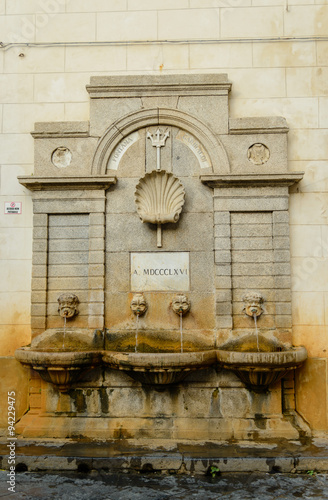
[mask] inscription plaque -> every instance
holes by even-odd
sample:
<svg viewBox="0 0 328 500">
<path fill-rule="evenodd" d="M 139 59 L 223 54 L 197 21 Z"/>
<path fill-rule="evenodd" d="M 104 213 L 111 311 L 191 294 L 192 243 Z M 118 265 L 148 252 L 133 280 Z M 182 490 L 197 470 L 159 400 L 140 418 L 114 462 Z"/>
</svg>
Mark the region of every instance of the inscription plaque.
<svg viewBox="0 0 328 500">
<path fill-rule="evenodd" d="M 119 165 L 120 161 L 125 153 L 139 138 L 139 132 L 135 132 L 126 137 L 120 142 L 111 155 L 108 164 L 108 169 L 115 170 L 117 170 Z"/>
<path fill-rule="evenodd" d="M 190 287 L 189 252 L 139 252 L 130 254 L 131 291 L 137 292 L 148 291 L 189 291 Z"/>
<path fill-rule="evenodd" d="M 206 152 L 200 142 L 194 137 L 186 132 L 180 130 L 177 135 L 176 139 L 182 142 L 194 153 L 198 160 L 199 164 L 201 168 L 210 168 L 211 164 L 210 160 Z"/>
</svg>

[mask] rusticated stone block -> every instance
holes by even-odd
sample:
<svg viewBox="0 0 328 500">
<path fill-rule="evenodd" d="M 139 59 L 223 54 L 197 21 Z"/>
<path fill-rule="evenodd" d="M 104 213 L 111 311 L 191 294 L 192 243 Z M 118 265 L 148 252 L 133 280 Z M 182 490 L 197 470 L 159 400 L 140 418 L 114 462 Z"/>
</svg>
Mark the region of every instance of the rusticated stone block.
<svg viewBox="0 0 328 500">
<path fill-rule="evenodd" d="M 34 266 L 37 265 L 44 265 L 46 266 L 48 260 L 48 256 L 46 252 L 34 252 L 32 258 L 32 263 Z"/>
<path fill-rule="evenodd" d="M 236 212 L 237 213 L 232 212 L 231 215 L 231 224 L 236 225 L 247 225 L 252 224 L 256 225 L 263 224 L 272 224 L 272 214 L 264 212 L 246 212 L 242 213 Z"/>
<path fill-rule="evenodd" d="M 226 301 L 228 302 L 216 302 L 216 315 L 221 316 L 223 316 L 228 315 L 232 313 L 232 306 L 231 301 Z"/>
<path fill-rule="evenodd" d="M 215 270 L 216 276 L 230 276 L 231 274 L 231 268 L 230 264 L 226 264 L 218 265 L 218 263 L 215 267 Z"/>
<path fill-rule="evenodd" d="M 91 201 L 82 199 L 74 199 L 70 198 L 66 200 L 60 199 L 52 199 L 48 200 L 40 199 L 34 199 L 34 210 L 36 214 L 43 213 L 55 214 L 60 213 L 90 213 L 90 211 L 95 212 L 104 212 L 105 206 L 105 198 L 101 199 L 95 199 Z"/>
<path fill-rule="evenodd" d="M 88 314 L 90 317 L 93 316 L 95 317 L 104 315 L 104 306 L 103 302 L 90 302 L 88 305 Z"/>
<path fill-rule="evenodd" d="M 92 238 L 104 238 L 105 234 L 105 226 L 103 225 L 95 225 L 91 224 L 89 230 L 89 237 Z"/>
<path fill-rule="evenodd" d="M 38 278 L 34 277 L 36 278 L 32 278 L 32 290 L 46 290 L 47 284 L 47 279 L 45 278 Z"/>
<path fill-rule="evenodd" d="M 218 418 L 216 419 L 202 419 L 196 418 L 192 419 L 186 418 L 180 418 L 174 420 L 174 436 L 176 439 L 197 440 L 204 440 L 211 439 L 215 440 L 220 439 L 220 440 L 231 439 L 232 435 L 233 435 L 231 421 L 227 419 Z"/>
<path fill-rule="evenodd" d="M 89 259 L 89 264 L 104 264 L 105 260 L 105 255 L 104 251 L 98 250 L 100 251 L 90 251 L 88 255 Z"/>
<path fill-rule="evenodd" d="M 269 263 L 258 263 L 254 264 L 250 263 L 234 263 L 232 266 L 232 272 L 234 276 L 272 276 L 273 274 L 274 267 L 271 262 Z"/>
<path fill-rule="evenodd" d="M 41 303 L 45 302 L 47 294 L 45 290 L 41 291 L 32 291 L 31 295 L 31 299 L 32 303 Z"/>
<path fill-rule="evenodd" d="M 232 328 L 233 324 L 231 315 L 227 316 L 228 315 L 217 315 L 216 318 L 216 327 L 219 328 Z"/>
<path fill-rule="evenodd" d="M 275 323 L 277 328 L 291 328 L 292 326 L 292 319 L 290 314 L 286 315 L 279 315 L 277 314 L 275 318 Z"/>
<path fill-rule="evenodd" d="M 265 237 L 272 236 L 272 228 L 270 224 L 237 224 L 233 223 L 231 227 L 231 233 L 232 237 L 236 237 L 237 238 L 242 237 L 246 237 L 250 238 L 255 237 Z"/>
<path fill-rule="evenodd" d="M 89 222 L 90 226 L 93 225 L 105 225 L 105 214 L 103 213 L 90 213 L 89 216 Z"/>
<path fill-rule="evenodd" d="M 219 302 L 227 302 L 231 301 L 231 291 L 232 290 L 228 289 L 219 290 L 216 290 L 216 301 Z"/>
<path fill-rule="evenodd" d="M 230 238 L 219 237 L 221 238 L 216 237 L 215 240 L 215 250 L 230 250 L 231 246 L 231 242 Z"/>
<path fill-rule="evenodd" d="M 231 233 L 230 225 L 226 224 L 216 224 L 214 227 L 214 236 L 218 238 L 221 237 L 230 237 L 230 231 Z"/>
<path fill-rule="evenodd" d="M 288 250 L 280 250 L 274 249 L 274 261 L 277 262 L 285 262 L 289 263 L 290 261 L 290 251 Z"/>
<path fill-rule="evenodd" d="M 214 221 L 215 225 L 230 225 L 230 213 L 225 211 L 219 212 L 221 211 L 215 211 L 214 216 Z"/>
<path fill-rule="evenodd" d="M 33 279 L 34 277 L 38 278 L 41 277 L 41 278 L 46 276 L 47 274 L 47 266 L 45 265 L 33 265 L 32 271 L 32 275 Z"/>
<path fill-rule="evenodd" d="M 44 303 L 32 303 L 31 308 L 31 315 L 35 317 L 36 316 L 44 316 L 46 313 L 46 304 Z"/>
<path fill-rule="evenodd" d="M 36 227 L 40 226 L 42 227 L 46 227 L 48 222 L 48 215 L 46 214 L 34 214 L 33 217 L 33 226 Z"/>
<path fill-rule="evenodd" d="M 290 289 L 291 279 L 290 281 L 290 276 L 276 276 L 274 280 L 275 284 L 275 288 L 276 290 L 280 288 L 283 289 L 283 288 L 287 289 Z M 288 292 L 286 293 L 290 293 L 290 290 L 288 290 Z"/>
<path fill-rule="evenodd" d="M 104 276 L 105 274 L 105 268 L 104 264 L 89 264 L 88 268 L 88 272 L 89 276 Z"/>
<path fill-rule="evenodd" d="M 103 290 L 104 288 L 105 282 L 105 278 L 101 276 L 97 277 L 89 277 L 88 282 L 88 288 L 90 289 L 97 290 Z"/>
<path fill-rule="evenodd" d="M 104 249 L 104 239 L 102 238 L 90 238 L 88 244 L 89 250 L 92 251 L 98 251 L 102 249 Z"/>
<path fill-rule="evenodd" d="M 230 251 L 220 250 L 215 250 L 215 263 L 217 264 L 230 263 L 231 261 L 231 253 Z"/>
<path fill-rule="evenodd" d="M 274 274 L 277 276 L 285 276 L 283 275 L 289 276 L 291 271 L 289 263 L 275 263 L 274 266 Z"/>
<path fill-rule="evenodd" d="M 238 288 L 247 289 L 257 289 L 261 290 L 269 287 L 273 288 L 274 284 L 273 277 L 267 276 L 252 276 L 251 278 L 246 276 L 234 276 L 232 279 L 233 287 L 234 289 Z"/>
<path fill-rule="evenodd" d="M 273 245 L 275 249 L 289 249 L 290 247 L 289 241 L 289 237 L 274 237 L 273 241 Z"/>
<path fill-rule="evenodd" d="M 33 252 L 47 252 L 48 246 L 48 240 L 46 239 L 39 239 L 33 241 Z"/>
<path fill-rule="evenodd" d="M 271 212 L 275 210 L 288 210 L 288 197 L 282 198 L 284 197 L 256 199 L 252 198 L 234 198 L 230 199 L 226 198 L 214 198 L 214 210 L 217 211 L 244 212 L 254 212 L 258 211 L 260 212 L 267 211 Z"/>
<path fill-rule="evenodd" d="M 251 399 L 249 393 L 246 389 L 220 389 L 221 409 L 222 416 L 225 418 L 235 417 L 233 418 L 244 418 L 250 414 L 251 403 Z"/>
<path fill-rule="evenodd" d="M 233 238 L 231 244 L 233 250 L 254 250 L 258 249 L 271 250 L 272 246 L 272 237 L 256 237 L 250 238 L 244 237 L 242 238 Z"/>
<path fill-rule="evenodd" d="M 273 235 L 276 236 L 288 236 L 289 234 L 289 224 L 287 223 L 274 223 L 273 226 Z"/>
<path fill-rule="evenodd" d="M 274 224 L 285 223 L 289 224 L 289 212 L 287 211 L 274 211 L 272 215 Z"/>
<path fill-rule="evenodd" d="M 240 263 L 251 263 L 257 265 L 257 263 L 271 263 L 273 259 L 272 254 L 272 250 L 239 250 L 238 252 L 234 251 L 233 259 L 235 264 Z"/>
<path fill-rule="evenodd" d="M 215 285 L 217 289 L 231 289 L 232 282 L 232 278 L 229 276 L 216 276 L 215 279 Z"/>
</svg>

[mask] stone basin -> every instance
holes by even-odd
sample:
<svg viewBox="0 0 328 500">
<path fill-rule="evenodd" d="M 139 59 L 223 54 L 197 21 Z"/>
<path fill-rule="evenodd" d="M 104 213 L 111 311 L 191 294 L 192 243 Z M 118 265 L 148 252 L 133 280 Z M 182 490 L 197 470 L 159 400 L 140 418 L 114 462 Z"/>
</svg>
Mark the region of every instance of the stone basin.
<svg viewBox="0 0 328 500">
<path fill-rule="evenodd" d="M 180 331 L 174 330 L 168 330 L 140 329 L 138 333 L 138 353 L 180 353 L 181 343 Z M 104 350 L 116 352 L 135 352 L 136 340 L 136 330 L 113 331 L 107 330 L 105 334 L 104 346 Z M 183 334 L 183 353 L 190 352 L 208 351 L 214 349 L 214 340 L 212 332 L 206 331 L 201 334 L 192 330 L 191 332 L 185 331 Z"/>
<path fill-rule="evenodd" d="M 64 339 L 62 330 L 57 330 L 48 330 L 34 340 L 31 347 L 23 347 L 15 351 L 15 358 L 23 364 L 29 366 L 38 372 L 42 379 L 52 384 L 62 392 L 66 392 L 70 389 L 72 384 L 82 379 L 84 375 L 92 369 L 100 365 L 102 352 L 100 349 L 102 345 L 99 332 L 91 332 L 84 330 L 67 331 Z M 62 348 L 64 340 L 66 342 Z"/>
<path fill-rule="evenodd" d="M 158 353 L 121 352 L 105 351 L 103 354 L 103 360 L 104 364 L 113 369 L 125 371 L 129 376 L 145 385 L 167 385 L 177 383 L 183 380 L 190 372 L 205 369 L 217 363 L 216 351 L 212 350 L 207 351 L 192 352 Z"/>
<path fill-rule="evenodd" d="M 243 381 L 248 388 L 256 392 L 262 392 L 267 390 L 270 385 L 278 381 L 286 375 L 288 371 L 298 368 L 304 363 L 307 358 L 307 353 L 306 348 L 302 346 L 296 347 L 287 347 L 274 340 L 270 340 L 262 338 L 259 339 L 259 348 L 260 352 L 258 352 L 256 337 L 247 337 L 243 340 L 233 341 L 217 350 L 217 358 L 219 365 L 223 368 L 234 371 L 239 378 Z M 247 346 L 247 350 L 243 349 Z"/>
</svg>

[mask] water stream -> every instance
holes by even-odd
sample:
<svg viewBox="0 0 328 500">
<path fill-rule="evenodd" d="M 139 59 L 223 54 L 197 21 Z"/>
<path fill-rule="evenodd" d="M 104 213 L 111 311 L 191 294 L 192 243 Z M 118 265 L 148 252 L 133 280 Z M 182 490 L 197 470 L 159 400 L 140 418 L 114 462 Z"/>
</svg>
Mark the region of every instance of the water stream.
<svg viewBox="0 0 328 500">
<path fill-rule="evenodd" d="M 256 335 L 257 343 L 257 352 L 260 352 L 259 343 L 259 337 L 257 325 L 257 317 L 255 312 L 253 315 L 253 316 L 255 324 Z"/>
<path fill-rule="evenodd" d="M 66 327 L 66 319 L 67 319 L 65 315 L 64 318 L 64 322 L 63 337 L 62 349 L 64 349 L 65 345 L 65 341 Z"/>
<path fill-rule="evenodd" d="M 138 338 L 139 322 L 139 315 L 137 312 L 136 317 L 136 326 L 135 343 L 135 351 L 137 354 L 138 342 Z"/>
<path fill-rule="evenodd" d="M 181 348 L 181 353 L 183 353 L 183 338 L 182 321 L 182 312 L 180 312 L 180 332 Z"/>
</svg>

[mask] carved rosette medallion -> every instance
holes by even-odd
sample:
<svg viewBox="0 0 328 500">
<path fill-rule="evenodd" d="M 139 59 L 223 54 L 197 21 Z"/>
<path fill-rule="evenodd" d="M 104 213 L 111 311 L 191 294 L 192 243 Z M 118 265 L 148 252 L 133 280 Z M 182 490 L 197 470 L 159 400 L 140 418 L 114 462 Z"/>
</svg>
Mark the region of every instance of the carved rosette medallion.
<svg viewBox="0 0 328 500">
<path fill-rule="evenodd" d="M 51 158 L 52 164 L 58 168 L 65 168 L 69 166 L 71 162 L 72 158 L 72 154 L 70 150 L 66 147 L 57 147 L 53 152 Z"/>
<path fill-rule="evenodd" d="M 270 156 L 270 150 L 264 144 L 260 143 L 254 143 L 248 150 L 247 154 L 248 160 L 252 163 L 256 165 L 261 165 L 265 163 L 269 160 Z"/>
</svg>

